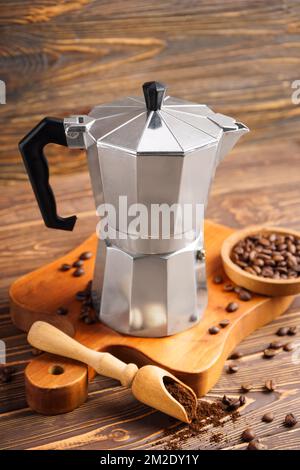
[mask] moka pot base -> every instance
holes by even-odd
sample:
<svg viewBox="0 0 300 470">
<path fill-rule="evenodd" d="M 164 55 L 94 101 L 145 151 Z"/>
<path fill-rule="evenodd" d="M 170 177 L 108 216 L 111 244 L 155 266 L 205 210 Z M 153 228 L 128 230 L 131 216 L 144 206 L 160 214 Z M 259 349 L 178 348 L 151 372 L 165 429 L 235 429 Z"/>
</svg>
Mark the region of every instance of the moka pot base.
<svg viewBox="0 0 300 470">
<path fill-rule="evenodd" d="M 227 282 L 223 272 L 220 252 L 223 241 L 234 231 L 230 228 L 205 221 L 205 232 L 206 264 L 208 289 L 208 305 L 200 322 L 193 327 L 173 336 L 158 338 L 147 338 L 122 335 L 100 323 L 86 324 L 79 319 L 81 304 L 75 297 L 76 293 L 83 290 L 93 275 L 95 256 L 84 262 L 85 275 L 76 278 L 72 274 L 73 270 L 63 272 L 58 269 L 64 263 L 72 264 L 82 252 L 90 251 L 95 254 L 98 240 L 94 234 L 77 248 L 61 258 L 15 281 L 10 288 L 11 318 L 15 325 L 24 331 L 28 331 L 33 322 L 39 320 L 48 321 L 89 347 L 99 351 L 109 351 L 126 361 L 134 362 L 139 366 L 147 364 L 154 364 L 168 370 L 193 388 L 198 396 L 204 396 L 214 385 L 218 379 L 228 356 L 241 340 L 258 328 L 268 323 L 282 314 L 289 306 L 295 296 L 279 297 L 266 297 L 254 294 L 251 300 L 246 302 L 237 300 L 237 295 L 233 292 L 224 292 L 224 284 L 214 284 L 214 276 L 222 274 Z M 25 371 L 25 381 L 28 405 L 33 409 L 43 414 L 58 414 L 73 410 L 87 399 L 88 381 L 93 379 L 94 371 L 77 362 L 48 354 L 42 354 L 33 358 Z M 208 331 L 211 326 L 218 326 L 223 319 L 229 320 L 229 324 L 213 335 Z M 230 301 L 238 301 L 239 309 L 232 313 L 227 313 L 225 309 Z M 68 309 L 68 314 L 63 316 L 57 315 L 57 309 L 62 306 Z"/>
</svg>

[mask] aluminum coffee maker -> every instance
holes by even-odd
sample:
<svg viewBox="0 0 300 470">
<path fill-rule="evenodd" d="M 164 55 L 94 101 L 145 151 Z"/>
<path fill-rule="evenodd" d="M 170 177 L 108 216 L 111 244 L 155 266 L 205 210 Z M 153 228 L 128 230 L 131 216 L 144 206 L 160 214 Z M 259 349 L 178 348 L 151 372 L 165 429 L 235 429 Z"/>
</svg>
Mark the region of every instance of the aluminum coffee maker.
<svg viewBox="0 0 300 470">
<path fill-rule="evenodd" d="M 114 213 L 105 212 L 106 236 L 99 240 L 92 289 L 93 303 L 101 321 L 116 331 L 130 335 L 148 337 L 160 337 L 176 334 L 195 325 L 201 318 L 207 304 L 204 241 L 204 212 L 212 180 L 217 166 L 241 136 L 248 131 L 246 126 L 232 118 L 212 111 L 209 107 L 167 96 L 165 86 L 157 82 L 148 82 L 143 85 L 144 97 L 130 97 L 94 107 L 88 115 L 76 115 L 65 119 L 45 118 L 20 142 L 20 150 L 38 203 L 45 223 L 48 227 L 72 231 L 77 216 L 61 217 L 57 214 L 55 199 L 49 183 L 49 172 L 43 148 L 49 143 L 87 150 L 88 163 L 96 208 L 111 207 L 115 209 Z M 154 237 L 151 225 L 152 207 L 177 207 L 169 221 L 169 232 L 167 236 L 159 225 Z M 124 216 L 124 200 L 128 208 L 143 206 L 149 224 L 139 231 L 132 215 Z M 193 209 L 188 225 L 182 224 L 182 210 L 185 206 Z"/>
</svg>

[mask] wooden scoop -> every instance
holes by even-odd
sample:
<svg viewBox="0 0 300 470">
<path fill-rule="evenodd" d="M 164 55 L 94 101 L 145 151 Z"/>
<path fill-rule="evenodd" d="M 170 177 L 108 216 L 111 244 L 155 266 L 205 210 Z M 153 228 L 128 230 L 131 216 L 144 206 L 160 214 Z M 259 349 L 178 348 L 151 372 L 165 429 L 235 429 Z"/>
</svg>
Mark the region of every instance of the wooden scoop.
<svg viewBox="0 0 300 470">
<path fill-rule="evenodd" d="M 119 380 L 123 386 L 130 387 L 135 398 L 147 405 L 163 412 L 184 422 L 189 423 L 191 420 L 184 406 L 177 401 L 167 390 L 164 383 L 164 379 L 168 378 L 182 386 L 194 401 L 194 409 L 196 409 L 197 402 L 197 398 L 193 390 L 164 369 L 151 365 L 145 366 L 139 369 L 135 364 L 126 364 L 109 353 L 97 352 L 84 346 L 61 331 L 52 325 L 41 321 L 36 321 L 32 326 L 29 331 L 27 339 L 32 346 L 40 350 L 74 359 L 82 362 L 92 367 L 98 374 Z"/>
</svg>

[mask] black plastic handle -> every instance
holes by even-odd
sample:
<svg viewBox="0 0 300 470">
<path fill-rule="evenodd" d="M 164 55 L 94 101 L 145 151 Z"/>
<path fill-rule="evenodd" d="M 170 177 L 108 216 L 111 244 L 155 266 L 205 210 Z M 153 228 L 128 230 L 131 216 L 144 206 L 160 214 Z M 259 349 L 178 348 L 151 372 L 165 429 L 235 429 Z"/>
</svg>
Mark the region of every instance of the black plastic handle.
<svg viewBox="0 0 300 470">
<path fill-rule="evenodd" d="M 33 129 L 23 138 L 19 144 L 19 148 L 36 198 L 44 221 L 47 227 L 72 231 L 77 219 L 75 215 L 65 218 L 58 216 L 57 211 L 55 197 L 49 182 L 49 170 L 47 160 L 43 151 L 44 147 L 49 143 L 60 144 L 58 145 L 67 146 L 66 136 L 62 119 L 56 118 L 46 117 Z"/>
</svg>

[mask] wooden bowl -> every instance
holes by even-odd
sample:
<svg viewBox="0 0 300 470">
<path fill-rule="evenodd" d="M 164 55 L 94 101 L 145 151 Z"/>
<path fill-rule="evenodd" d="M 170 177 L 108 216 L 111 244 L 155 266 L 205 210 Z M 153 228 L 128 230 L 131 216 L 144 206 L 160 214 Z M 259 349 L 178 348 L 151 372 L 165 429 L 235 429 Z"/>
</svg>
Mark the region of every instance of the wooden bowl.
<svg viewBox="0 0 300 470">
<path fill-rule="evenodd" d="M 224 240 L 221 250 L 221 255 L 224 269 L 228 277 L 237 285 L 249 290 L 250 291 L 269 296 L 282 296 L 295 295 L 300 293 L 300 277 L 286 280 L 282 279 L 273 279 L 256 276 L 245 271 L 233 262 L 231 258 L 231 254 L 234 247 L 240 240 L 257 233 L 273 233 L 285 235 L 292 235 L 300 238 L 300 233 L 296 231 L 291 230 L 278 227 L 258 226 L 253 226 L 242 230 L 237 231 Z"/>
</svg>

